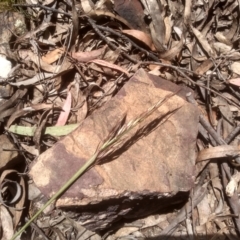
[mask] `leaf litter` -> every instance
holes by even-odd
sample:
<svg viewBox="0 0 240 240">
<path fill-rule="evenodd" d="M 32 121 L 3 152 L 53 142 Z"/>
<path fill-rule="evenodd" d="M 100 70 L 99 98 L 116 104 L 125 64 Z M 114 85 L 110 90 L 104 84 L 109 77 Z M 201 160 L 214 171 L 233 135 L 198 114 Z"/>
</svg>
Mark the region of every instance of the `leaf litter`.
<svg viewBox="0 0 240 240">
<path fill-rule="evenodd" d="M 114 1 L 95 1 L 83 0 L 79 2 L 67 1 L 60 2 L 54 0 L 38 3 L 28 1 L 28 5 L 21 2 L 10 6 L 9 25 L 3 24 L 5 31 L 11 31 L 1 42 L 1 58 L 12 61 L 13 67 L 11 72 L 3 73 L 0 78 L 1 88 L 0 116 L 1 122 L 1 134 L 5 134 L 14 144 L 17 150 L 25 159 L 25 166 L 15 167 L 20 175 L 10 168 L 1 170 L 1 231 L 2 239 L 9 239 L 25 221 L 26 215 L 33 215 L 32 210 L 28 207 L 26 186 L 28 182 L 26 177 L 29 164 L 42 152 L 51 147 L 56 141 L 76 128 L 85 118 L 112 98 L 139 68 L 173 82 L 186 85 L 194 91 L 194 99 L 188 101 L 198 105 L 201 110 L 199 134 L 196 148 L 198 152 L 196 163 L 198 177 L 189 202 L 178 212 L 172 211 L 165 215 L 155 215 L 150 225 L 137 220 L 130 226 L 124 226 L 114 233 L 114 229 L 101 236 L 84 229 L 77 223 L 65 216 L 53 216 L 44 227 L 32 225 L 33 232 L 27 232 L 33 237 L 40 235 L 46 239 L 121 239 L 125 238 L 140 239 L 151 239 L 168 236 L 177 237 L 192 235 L 210 236 L 209 239 L 215 239 L 221 235 L 222 239 L 234 239 L 240 232 L 238 189 L 240 160 L 239 159 L 239 89 L 240 62 L 239 41 L 239 1 L 180 1 L 158 0 Z M 20 31 L 11 15 L 15 11 L 24 16 L 26 31 Z M 1 91 L 9 92 L 9 97 L 5 98 Z M 131 16 L 125 11 L 124 7 L 132 10 Z"/>
</svg>

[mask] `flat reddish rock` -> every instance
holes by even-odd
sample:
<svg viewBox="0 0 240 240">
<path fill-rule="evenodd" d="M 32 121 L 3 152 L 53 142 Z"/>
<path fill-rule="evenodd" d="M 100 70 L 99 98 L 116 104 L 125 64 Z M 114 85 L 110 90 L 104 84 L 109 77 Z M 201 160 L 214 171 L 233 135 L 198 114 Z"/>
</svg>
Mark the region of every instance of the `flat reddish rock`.
<svg viewBox="0 0 240 240">
<path fill-rule="evenodd" d="M 90 230 L 99 230 L 110 226 L 112 222 L 116 221 L 124 217 L 140 217 L 182 201 L 187 198 L 188 192 L 193 187 L 195 176 L 195 161 L 196 157 L 195 150 L 199 116 L 197 108 L 185 100 L 186 93 L 190 91 L 187 87 L 183 88 L 161 78 L 148 74 L 141 68 L 108 103 L 91 115 L 73 132 L 57 143 L 50 149 L 41 155 L 31 169 L 30 173 L 36 185 L 46 197 L 51 197 L 95 152 L 102 140 L 106 139 L 107 135 L 127 112 L 126 123 L 140 115 L 150 107 L 170 93 L 180 90 L 176 95 L 172 97 L 162 106 L 152 114 L 142 126 L 147 126 L 144 132 L 134 136 L 119 149 L 105 158 L 103 164 L 95 166 L 74 183 L 70 189 L 57 201 L 56 205 L 69 212 L 70 216 L 75 218 Z M 160 117 L 176 109 L 177 110 L 163 119 Z"/>
</svg>

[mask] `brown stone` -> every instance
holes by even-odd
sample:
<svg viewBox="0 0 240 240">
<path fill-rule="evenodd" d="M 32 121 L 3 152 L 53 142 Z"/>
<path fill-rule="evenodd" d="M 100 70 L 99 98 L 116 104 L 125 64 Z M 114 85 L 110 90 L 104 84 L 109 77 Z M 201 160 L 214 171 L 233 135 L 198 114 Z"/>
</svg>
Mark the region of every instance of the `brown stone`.
<svg viewBox="0 0 240 240">
<path fill-rule="evenodd" d="M 84 120 L 81 126 L 40 156 L 30 172 L 35 183 L 46 197 L 51 197 L 95 152 L 100 143 L 106 138 L 113 128 L 127 112 L 126 123 L 137 117 L 170 93 L 180 90 L 176 95 L 172 97 L 149 117 L 143 124 L 145 128 L 143 133 L 136 133 L 120 148 L 103 159 L 104 163 L 96 166 L 87 172 L 71 186 L 57 202 L 56 205 L 67 211 L 71 217 L 75 218 L 90 230 L 100 230 L 110 226 L 114 222 L 122 218 L 140 217 L 183 201 L 188 195 L 188 191 L 193 187 L 195 176 L 195 147 L 198 128 L 198 111 L 196 107 L 185 100 L 185 96 L 189 89 L 181 87 L 163 79 L 146 73 L 141 68 L 118 93 L 118 94 L 101 108 Z M 168 115 L 164 119 L 160 119 L 162 115 Z M 168 116 L 169 112 L 174 112 Z"/>
</svg>

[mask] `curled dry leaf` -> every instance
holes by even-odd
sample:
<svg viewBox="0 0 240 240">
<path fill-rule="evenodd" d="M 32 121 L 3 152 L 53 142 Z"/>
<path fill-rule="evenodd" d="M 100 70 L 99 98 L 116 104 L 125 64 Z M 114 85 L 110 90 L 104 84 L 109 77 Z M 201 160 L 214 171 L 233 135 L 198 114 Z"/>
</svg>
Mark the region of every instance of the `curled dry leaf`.
<svg viewBox="0 0 240 240">
<path fill-rule="evenodd" d="M 12 180 L 5 179 L 1 185 L 1 190 L 0 199 L 1 203 L 6 203 L 8 206 L 13 204 L 17 202 L 20 198 L 21 194 L 21 188 L 19 184 L 15 181 L 10 181 Z M 12 198 L 8 199 L 5 202 L 2 198 L 2 196 L 6 196 L 8 195 L 8 191 L 12 193 L 14 192 L 14 194 Z"/>
<path fill-rule="evenodd" d="M 72 58 L 73 58 L 79 61 L 80 62 L 88 62 L 95 59 L 100 58 L 102 57 L 105 52 L 107 46 L 103 46 L 105 47 L 99 48 L 99 49 L 87 52 L 72 52 L 71 54 Z"/>
<path fill-rule="evenodd" d="M 156 50 L 152 41 L 151 37 L 147 34 L 142 31 L 136 30 L 122 30 L 122 32 L 133 37 L 137 39 L 148 46 L 152 51 Z"/>
<path fill-rule="evenodd" d="M 7 200 L 2 197 L 3 201 L 6 206 L 10 206 L 9 210 L 13 216 L 13 224 L 14 228 L 17 226 L 21 218 L 23 209 L 24 209 L 24 205 L 26 197 L 26 192 L 25 183 L 23 177 L 19 175 L 17 171 L 13 170 L 5 170 L 2 174 L 0 180 L 0 186 L 3 186 L 3 183 L 7 180 L 11 181 L 15 181 L 20 188 L 12 188 L 4 189 L 4 191 L 8 191 L 8 195 L 7 193 L 8 198 Z M 1 195 L 2 193 L 2 189 L 1 189 Z"/>
</svg>

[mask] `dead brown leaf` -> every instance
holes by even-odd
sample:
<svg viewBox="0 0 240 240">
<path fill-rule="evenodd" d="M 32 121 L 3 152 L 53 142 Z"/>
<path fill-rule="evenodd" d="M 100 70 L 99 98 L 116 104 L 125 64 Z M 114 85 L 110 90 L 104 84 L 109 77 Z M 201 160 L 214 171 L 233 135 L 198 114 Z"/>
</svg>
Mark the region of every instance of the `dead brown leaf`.
<svg viewBox="0 0 240 240">
<path fill-rule="evenodd" d="M 220 161 L 224 158 L 229 158 L 227 157 L 235 155 L 240 154 L 240 150 L 239 146 L 222 145 L 222 146 L 213 147 L 201 150 L 199 153 L 196 161 L 198 162 L 203 161 L 210 160 L 214 159 Z"/>
<path fill-rule="evenodd" d="M 88 62 L 95 59 L 100 58 L 102 57 L 105 52 L 107 46 L 103 46 L 105 47 L 99 48 L 99 49 L 87 52 L 73 52 L 71 53 L 71 57 L 79 61 L 80 62 Z"/>
<path fill-rule="evenodd" d="M 98 59 L 93 60 L 90 61 L 88 61 L 96 64 L 97 64 L 101 66 L 110 68 L 124 73 L 125 73 L 129 78 L 130 74 L 128 71 L 121 67 L 115 64 L 110 63 L 106 61 Z"/>
<path fill-rule="evenodd" d="M 133 37 L 137 39 L 148 46 L 152 51 L 156 50 L 153 44 L 151 37 L 145 33 L 141 31 L 137 30 L 122 30 L 122 32 Z"/>
<path fill-rule="evenodd" d="M 25 107 L 16 111 L 12 114 L 8 120 L 6 127 L 7 130 L 13 123 L 16 119 L 22 116 L 26 116 L 25 115 L 34 111 L 36 111 L 44 109 L 49 109 L 50 107 L 50 109 L 54 106 L 51 104 L 35 104 L 37 105 L 28 106 L 30 107 Z"/>
<path fill-rule="evenodd" d="M 145 9 L 147 12 L 151 17 L 151 22 L 149 25 L 153 43 L 154 43 L 156 49 L 160 52 L 164 52 L 166 48 L 164 44 L 165 44 L 165 39 L 166 29 L 164 19 L 164 9 L 161 2 L 160 1 L 152 0 L 143 0 L 141 1 L 145 8 Z"/>
<path fill-rule="evenodd" d="M 212 48 L 205 37 L 201 32 L 192 26 L 191 27 L 191 28 L 197 40 L 199 41 L 200 45 L 204 50 L 208 57 L 213 57 L 214 55 L 214 50 L 213 52 Z"/>
<path fill-rule="evenodd" d="M 58 49 L 53 49 L 55 50 L 51 51 L 44 56 L 42 57 L 42 61 L 47 63 L 50 64 L 54 63 L 56 61 L 62 56 L 64 49 L 62 48 L 56 48 Z"/>
</svg>

